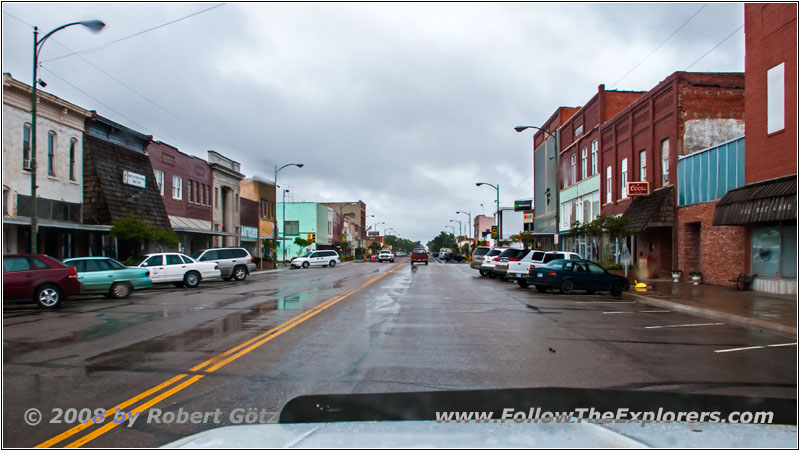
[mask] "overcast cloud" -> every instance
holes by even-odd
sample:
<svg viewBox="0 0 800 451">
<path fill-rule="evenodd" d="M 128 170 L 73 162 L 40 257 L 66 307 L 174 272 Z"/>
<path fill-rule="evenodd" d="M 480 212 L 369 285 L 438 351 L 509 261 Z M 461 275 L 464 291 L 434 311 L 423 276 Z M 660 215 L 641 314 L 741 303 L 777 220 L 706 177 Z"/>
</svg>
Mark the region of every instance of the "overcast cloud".
<svg viewBox="0 0 800 451">
<path fill-rule="evenodd" d="M 44 46 L 42 76 L 49 92 L 203 158 L 211 148 L 241 162 L 244 174 L 272 178 L 274 163 L 303 162 L 305 168 L 283 170 L 278 182 L 293 185 L 295 201 L 365 201 L 369 213 L 404 237 L 427 242 L 454 219 L 467 219 L 455 210 L 493 213 L 495 190 L 474 186 L 476 180 L 500 184 L 503 207 L 532 196 L 532 133 L 514 133 L 514 125 L 540 125 L 560 106 L 582 106 L 604 82 L 607 89 L 648 90 L 677 69 L 682 71 L 743 23 L 743 4 L 710 4 L 620 84 L 612 85 L 672 33 L 703 4 L 525 4 L 269 3 L 227 4 L 191 18 L 107 46 L 112 41 L 215 5 L 208 3 L 2 3 L 2 70 L 25 82 L 31 80 L 32 24 L 46 32 L 66 22 L 97 18 L 108 24 L 97 36 L 78 27 L 60 32 Z M 691 71 L 744 71 L 744 34 L 742 29 L 694 66 Z M 95 49 L 80 56 L 55 59 L 70 52 L 64 46 L 74 51 Z M 139 93 L 135 93 L 90 65 L 87 60 Z"/>
</svg>

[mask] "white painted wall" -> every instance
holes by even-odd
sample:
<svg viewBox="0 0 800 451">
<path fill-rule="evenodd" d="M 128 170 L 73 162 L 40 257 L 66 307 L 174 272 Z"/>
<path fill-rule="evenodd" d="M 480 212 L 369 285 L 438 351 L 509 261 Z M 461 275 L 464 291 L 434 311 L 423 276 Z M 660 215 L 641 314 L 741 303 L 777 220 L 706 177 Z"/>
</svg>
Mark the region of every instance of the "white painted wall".
<svg viewBox="0 0 800 451">
<path fill-rule="evenodd" d="M 82 131 L 38 115 L 37 124 L 37 197 L 76 203 L 83 203 L 83 182 L 83 135 Z M 30 112 L 4 103 L 2 111 L 2 163 L 3 185 L 9 188 L 8 205 L 6 210 L 16 218 L 16 193 L 31 196 L 31 182 L 29 172 L 23 170 L 23 126 L 31 120 Z M 47 169 L 47 136 L 50 131 L 55 131 L 55 176 L 49 176 Z M 74 181 L 69 179 L 69 144 L 71 139 L 76 139 Z"/>
</svg>

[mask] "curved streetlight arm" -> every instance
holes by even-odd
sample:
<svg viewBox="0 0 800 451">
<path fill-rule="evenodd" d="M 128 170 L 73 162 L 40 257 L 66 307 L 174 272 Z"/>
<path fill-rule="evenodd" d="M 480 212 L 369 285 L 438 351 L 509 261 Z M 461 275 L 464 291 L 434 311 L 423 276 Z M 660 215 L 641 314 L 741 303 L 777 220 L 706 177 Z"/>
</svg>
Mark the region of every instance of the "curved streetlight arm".
<svg viewBox="0 0 800 451">
<path fill-rule="evenodd" d="M 546 134 L 554 138 L 555 138 L 555 135 L 551 132 L 543 128 L 535 126 L 518 126 L 514 127 L 515 131 L 520 132 L 521 132 L 529 128 L 532 128 L 541 131 Z"/>
<path fill-rule="evenodd" d="M 65 24 L 56 28 L 52 30 L 36 41 L 36 54 L 38 57 L 38 53 L 44 43 L 50 36 L 59 31 L 68 27 L 76 25 L 82 25 L 84 26 L 93 32 L 98 32 L 105 27 L 105 23 L 99 20 L 90 20 L 88 21 L 79 21 Z M 34 28 L 38 31 L 38 26 Z"/>
</svg>

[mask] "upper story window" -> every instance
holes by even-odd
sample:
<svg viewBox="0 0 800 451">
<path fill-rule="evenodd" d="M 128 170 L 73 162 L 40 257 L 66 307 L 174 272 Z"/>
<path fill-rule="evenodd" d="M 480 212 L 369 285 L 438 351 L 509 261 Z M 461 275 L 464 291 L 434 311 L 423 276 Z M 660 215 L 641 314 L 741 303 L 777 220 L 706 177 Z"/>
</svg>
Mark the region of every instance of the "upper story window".
<svg viewBox="0 0 800 451">
<path fill-rule="evenodd" d="M 157 185 L 161 196 L 164 196 L 164 172 L 159 170 L 154 170 L 154 173 L 156 180 Z"/>
<path fill-rule="evenodd" d="M 219 208 L 219 189 L 218 187 L 214 187 L 214 200 L 215 208 Z"/>
<path fill-rule="evenodd" d="M 612 176 L 612 167 L 607 165 L 606 174 L 606 202 L 610 204 L 613 200 L 613 196 L 612 189 L 613 191 Z"/>
<path fill-rule="evenodd" d="M 576 160 L 576 155 L 572 154 L 570 158 L 570 170 L 571 180 L 570 184 L 575 184 L 576 182 L 577 173 Z"/>
<path fill-rule="evenodd" d="M 587 177 L 588 163 L 587 158 L 588 160 L 588 150 L 585 146 L 581 152 L 581 179 L 585 179 Z"/>
<path fill-rule="evenodd" d="M 54 131 L 49 131 L 47 139 L 47 168 L 49 176 L 55 176 L 55 139 L 56 135 Z"/>
<path fill-rule="evenodd" d="M 628 159 L 626 158 L 621 160 L 621 199 L 627 198 L 627 191 L 626 187 L 628 180 Z"/>
<path fill-rule="evenodd" d="M 31 125 L 26 123 L 23 127 L 23 169 L 30 169 L 31 149 Z"/>
<path fill-rule="evenodd" d="M 593 175 L 597 173 L 598 171 L 599 160 L 598 159 L 598 141 L 594 140 L 591 144 L 591 174 Z"/>
<path fill-rule="evenodd" d="M 70 139 L 69 156 L 69 180 L 76 180 L 75 172 L 76 160 L 76 148 L 77 140 L 74 138 Z"/>
<path fill-rule="evenodd" d="M 194 189 L 193 191 L 194 184 L 192 180 L 191 179 L 187 179 L 187 196 L 188 200 L 190 203 L 194 203 L 195 199 L 194 198 Z"/>
<path fill-rule="evenodd" d="M 662 182 L 662 186 L 665 186 L 669 184 L 669 139 L 664 139 L 661 144 L 661 160 Z"/>
<path fill-rule="evenodd" d="M 646 181 L 646 152 L 647 151 L 643 150 L 639 152 L 640 172 L 640 181 Z"/>
<path fill-rule="evenodd" d="M 767 71 L 767 133 L 773 133 L 784 129 L 785 90 L 784 69 L 784 63 L 780 63 Z"/>
<path fill-rule="evenodd" d="M 182 177 L 175 175 L 173 175 L 172 182 L 172 195 L 173 199 L 178 200 L 182 200 Z"/>
</svg>

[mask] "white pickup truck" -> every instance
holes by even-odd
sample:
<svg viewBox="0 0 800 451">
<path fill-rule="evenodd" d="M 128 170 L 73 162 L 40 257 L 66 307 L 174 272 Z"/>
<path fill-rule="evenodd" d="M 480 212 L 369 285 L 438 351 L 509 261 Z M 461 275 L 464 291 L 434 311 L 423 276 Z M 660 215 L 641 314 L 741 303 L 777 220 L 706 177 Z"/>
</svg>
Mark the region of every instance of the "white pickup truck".
<svg viewBox="0 0 800 451">
<path fill-rule="evenodd" d="M 391 250 L 381 250 L 377 258 L 379 262 L 389 261 L 390 262 L 394 262 L 394 260 L 395 256 Z"/>
<path fill-rule="evenodd" d="M 582 259 L 579 254 L 571 252 L 551 251 L 546 252 L 537 250 L 532 250 L 517 262 L 508 261 L 508 269 L 506 278 L 519 282 L 526 282 L 526 277 L 531 268 L 543 266 L 553 260 L 562 259 L 569 259 L 580 260 Z"/>
</svg>

